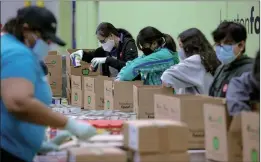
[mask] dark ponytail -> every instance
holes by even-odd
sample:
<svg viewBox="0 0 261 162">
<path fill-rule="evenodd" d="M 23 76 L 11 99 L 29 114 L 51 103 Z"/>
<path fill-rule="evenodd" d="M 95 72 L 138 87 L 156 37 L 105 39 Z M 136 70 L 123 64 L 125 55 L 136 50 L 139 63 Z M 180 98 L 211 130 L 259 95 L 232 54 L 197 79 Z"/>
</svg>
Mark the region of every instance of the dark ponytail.
<svg viewBox="0 0 261 162">
<path fill-rule="evenodd" d="M 174 52 L 178 51 L 176 49 L 176 44 L 173 38 L 168 34 L 164 34 L 165 43 L 164 47 L 167 48 L 173 52 Z"/>
<path fill-rule="evenodd" d="M 23 42 L 24 41 L 23 30 L 23 21 L 21 19 L 15 18 L 11 18 L 11 20 L 10 18 L 4 26 L 2 31 L 5 32 L 6 32 L 13 35 L 19 40 Z"/>
</svg>

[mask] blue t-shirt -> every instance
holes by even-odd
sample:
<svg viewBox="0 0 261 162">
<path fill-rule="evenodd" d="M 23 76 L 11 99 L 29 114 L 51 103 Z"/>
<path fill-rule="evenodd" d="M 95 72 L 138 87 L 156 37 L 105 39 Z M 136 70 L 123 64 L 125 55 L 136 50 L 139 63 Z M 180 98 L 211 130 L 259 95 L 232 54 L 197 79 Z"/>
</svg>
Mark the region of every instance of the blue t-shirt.
<svg viewBox="0 0 261 162">
<path fill-rule="evenodd" d="M 34 86 L 34 96 L 43 103 L 47 105 L 51 104 L 51 96 L 52 98 L 51 90 L 43 71 L 40 65 L 39 61 L 29 48 L 19 41 L 13 36 L 9 34 L 4 34 L 1 38 L 1 80 L 11 78 L 22 78 L 27 80 L 31 82 Z M 26 161 L 31 162 L 33 158 L 41 146 L 44 139 L 45 133 L 45 127 L 21 121 L 16 118 L 10 113 L 7 110 L 2 100 L 1 101 L 1 130 L 0 134 L 1 138 L 1 148 L 18 157 Z"/>
</svg>

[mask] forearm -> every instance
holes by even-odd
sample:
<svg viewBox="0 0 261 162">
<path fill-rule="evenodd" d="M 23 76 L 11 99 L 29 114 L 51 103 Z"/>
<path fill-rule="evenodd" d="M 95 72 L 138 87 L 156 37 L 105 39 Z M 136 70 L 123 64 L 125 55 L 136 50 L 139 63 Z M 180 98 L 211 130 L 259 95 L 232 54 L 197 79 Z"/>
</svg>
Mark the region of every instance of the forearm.
<svg viewBox="0 0 261 162">
<path fill-rule="evenodd" d="M 57 113 L 48 108 L 42 103 L 38 100 L 34 98 L 31 98 L 26 101 L 21 104 L 20 104 L 16 106 L 21 106 L 22 111 L 15 112 L 11 112 L 14 116 L 21 120 L 39 125 L 49 126 L 55 128 L 64 128 L 67 122 L 67 117 L 59 113 Z"/>
<path fill-rule="evenodd" d="M 126 64 L 126 62 L 119 60 L 116 59 L 112 57 L 107 57 L 106 60 L 105 64 L 107 64 L 107 65 L 112 67 L 118 70 L 119 72 Z"/>
</svg>

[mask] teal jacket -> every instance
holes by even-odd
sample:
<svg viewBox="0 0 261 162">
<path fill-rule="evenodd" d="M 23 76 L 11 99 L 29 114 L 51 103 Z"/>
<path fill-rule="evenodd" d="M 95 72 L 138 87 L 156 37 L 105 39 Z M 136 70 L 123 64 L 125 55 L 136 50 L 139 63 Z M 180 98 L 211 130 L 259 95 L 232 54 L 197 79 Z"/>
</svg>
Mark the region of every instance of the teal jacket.
<svg viewBox="0 0 261 162">
<path fill-rule="evenodd" d="M 140 74 L 141 74 L 142 81 L 143 79 L 145 85 L 161 85 L 161 76 L 165 70 L 169 68 L 174 65 L 179 63 L 179 58 L 177 52 L 173 52 L 169 50 L 166 48 L 160 48 L 153 53 L 149 55 L 143 55 L 137 58 L 132 61 L 127 62 L 125 67 L 123 67 L 116 78 L 116 80 L 121 81 L 131 81 Z"/>
</svg>

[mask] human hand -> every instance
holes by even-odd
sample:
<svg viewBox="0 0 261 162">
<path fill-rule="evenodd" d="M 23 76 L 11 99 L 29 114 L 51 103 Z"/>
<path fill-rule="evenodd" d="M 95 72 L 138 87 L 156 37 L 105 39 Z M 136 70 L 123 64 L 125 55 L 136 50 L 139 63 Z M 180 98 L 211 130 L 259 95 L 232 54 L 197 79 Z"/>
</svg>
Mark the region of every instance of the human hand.
<svg viewBox="0 0 261 162">
<path fill-rule="evenodd" d="M 87 139 L 95 135 L 96 135 L 96 128 L 91 125 L 87 123 L 77 122 L 76 120 L 69 118 L 65 127 L 66 131 L 67 130 L 78 138 L 81 139 Z"/>
<path fill-rule="evenodd" d="M 37 152 L 40 153 L 44 154 L 49 152 L 56 151 L 59 149 L 59 146 L 51 142 L 44 141 L 41 146 L 40 150 Z"/>
<path fill-rule="evenodd" d="M 94 69 L 100 64 L 102 64 L 106 62 L 107 57 L 102 57 L 100 58 L 93 58 L 91 61 L 91 65 L 93 69 L 94 67 Z"/>
<path fill-rule="evenodd" d="M 74 51 L 71 55 L 70 53 L 70 58 L 74 66 L 74 67 L 78 67 L 81 66 L 80 62 L 81 62 L 83 55 L 83 50 L 79 50 L 75 52 Z"/>
<path fill-rule="evenodd" d="M 68 131 L 62 130 L 64 131 L 58 131 L 57 136 L 52 139 L 49 141 L 57 145 L 60 145 L 65 141 L 71 137 L 72 137 L 72 134 Z"/>
</svg>

